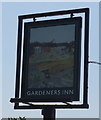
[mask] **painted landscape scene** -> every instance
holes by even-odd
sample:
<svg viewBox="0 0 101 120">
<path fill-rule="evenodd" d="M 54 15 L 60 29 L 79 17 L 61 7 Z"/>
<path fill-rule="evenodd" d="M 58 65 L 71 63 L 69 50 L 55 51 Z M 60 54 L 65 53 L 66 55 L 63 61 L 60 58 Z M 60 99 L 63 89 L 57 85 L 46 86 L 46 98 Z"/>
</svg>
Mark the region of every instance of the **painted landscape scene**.
<svg viewBox="0 0 101 120">
<path fill-rule="evenodd" d="M 74 74 L 74 56 L 75 48 L 74 50 L 75 38 L 75 27 L 74 23 L 69 25 L 52 26 L 48 27 L 34 28 L 30 29 L 30 39 L 29 52 L 29 56 L 28 75 L 28 87 L 31 88 L 56 88 L 67 87 L 71 87 L 73 86 Z"/>
</svg>

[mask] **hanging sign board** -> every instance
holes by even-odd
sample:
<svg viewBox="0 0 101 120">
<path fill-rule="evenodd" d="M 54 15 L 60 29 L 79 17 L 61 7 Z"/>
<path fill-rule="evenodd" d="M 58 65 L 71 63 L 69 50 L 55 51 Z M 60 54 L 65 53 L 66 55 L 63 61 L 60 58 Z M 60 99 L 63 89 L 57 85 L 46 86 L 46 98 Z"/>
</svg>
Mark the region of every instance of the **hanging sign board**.
<svg viewBox="0 0 101 120">
<path fill-rule="evenodd" d="M 79 101 L 80 87 L 80 71 L 81 51 L 81 32 L 82 18 L 80 17 L 76 17 L 72 18 L 69 18 L 54 20 L 39 21 L 33 22 L 29 22 L 24 24 L 24 36 L 23 57 L 22 78 L 21 97 L 24 98 L 33 98 L 33 100 L 42 101 Z"/>
</svg>

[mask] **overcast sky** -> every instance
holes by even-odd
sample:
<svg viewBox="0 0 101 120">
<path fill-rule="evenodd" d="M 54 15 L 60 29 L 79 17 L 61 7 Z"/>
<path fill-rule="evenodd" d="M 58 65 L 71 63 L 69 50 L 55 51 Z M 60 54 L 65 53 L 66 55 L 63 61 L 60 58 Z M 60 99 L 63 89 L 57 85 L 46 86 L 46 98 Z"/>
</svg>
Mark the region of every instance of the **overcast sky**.
<svg viewBox="0 0 101 120">
<path fill-rule="evenodd" d="M 3 25 L 2 29 L 2 33 L 3 37 L 2 44 L 3 49 L 2 56 L 2 64 L 3 68 L 2 73 L 2 92 L 3 90 L 2 99 L 2 116 L 3 118 L 14 117 L 19 117 L 19 116 L 23 117 L 23 116 L 31 118 L 41 118 L 41 110 L 14 110 L 14 104 L 13 104 L 9 102 L 10 98 L 14 97 L 15 95 L 15 88 L 16 64 L 16 60 L 17 36 L 18 16 L 20 15 L 27 14 L 31 14 L 41 12 L 39 13 L 51 11 L 66 10 L 82 8 L 90 8 L 90 39 L 89 56 L 89 60 L 99 61 L 99 3 L 95 2 L 69 2 L 53 2 L 49 3 L 47 2 L 40 3 L 42 2 L 36 3 L 32 2 L 32 3 L 27 2 L 26 4 L 25 2 L 19 3 L 6 3 L 4 2 L 2 8 L 3 6 L 2 15 L 2 25 Z M 98 118 L 99 114 L 99 67 L 98 65 L 90 64 L 89 67 L 89 86 L 88 84 L 89 95 L 88 99 L 90 104 L 90 109 L 85 109 L 87 110 L 81 109 L 76 109 L 78 110 L 73 109 L 57 110 L 56 115 L 59 118 Z M 54 34 L 51 39 L 51 37 L 50 36 L 50 40 L 54 38 Z M 81 14 L 77 15 L 81 17 Z M 66 37 L 67 33 L 64 33 Z M 83 55 L 80 56 L 83 58 Z M 81 69 L 82 73 L 83 69 Z M 42 32 L 45 30 L 41 31 Z"/>
</svg>

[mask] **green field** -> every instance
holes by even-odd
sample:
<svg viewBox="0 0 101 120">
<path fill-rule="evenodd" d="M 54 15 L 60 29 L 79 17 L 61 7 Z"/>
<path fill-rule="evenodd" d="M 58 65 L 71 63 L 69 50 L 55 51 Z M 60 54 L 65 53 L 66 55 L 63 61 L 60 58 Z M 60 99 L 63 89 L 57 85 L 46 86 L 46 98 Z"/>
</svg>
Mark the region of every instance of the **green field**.
<svg viewBox="0 0 101 120">
<path fill-rule="evenodd" d="M 29 59 L 29 86 L 37 87 L 35 86 L 45 81 L 51 81 L 51 83 L 54 81 L 60 81 L 62 80 L 63 82 L 68 81 L 73 81 L 73 73 L 74 59 L 74 55 L 71 53 L 67 53 L 69 54 L 62 54 L 64 55 L 58 54 L 53 54 L 55 55 L 49 54 L 42 54 L 32 55 Z M 44 77 L 48 74 L 49 76 L 49 78 Z M 45 72 L 46 70 L 47 74 Z M 61 85 L 61 82 L 60 83 Z"/>
</svg>

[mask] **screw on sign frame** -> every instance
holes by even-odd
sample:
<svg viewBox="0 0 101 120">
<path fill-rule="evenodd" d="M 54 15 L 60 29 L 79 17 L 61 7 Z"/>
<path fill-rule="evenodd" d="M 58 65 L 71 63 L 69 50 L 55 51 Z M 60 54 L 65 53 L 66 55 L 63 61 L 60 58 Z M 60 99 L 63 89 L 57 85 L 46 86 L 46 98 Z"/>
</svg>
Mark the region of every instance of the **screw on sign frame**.
<svg viewBox="0 0 101 120">
<path fill-rule="evenodd" d="M 19 16 L 18 27 L 18 39 L 17 56 L 17 60 L 16 77 L 16 83 L 15 94 L 15 98 L 11 98 L 10 102 L 14 102 L 15 104 L 14 108 L 17 109 L 44 109 L 42 110 L 46 111 L 47 107 L 49 107 L 51 111 L 52 110 L 56 108 L 58 109 L 63 108 L 89 108 L 88 101 L 88 62 L 89 64 L 88 60 L 89 46 L 89 8 L 84 8 L 80 9 L 68 10 L 63 11 L 49 12 L 45 13 L 31 14 L 27 15 Z M 34 22 L 35 20 L 35 18 L 42 17 L 53 16 L 69 14 L 71 15 L 71 18 L 73 18 L 73 14 L 76 13 L 84 13 L 85 15 L 85 23 L 84 30 L 85 28 L 84 33 L 84 80 L 83 97 L 83 103 L 81 104 L 70 104 L 64 101 L 63 102 L 67 104 L 65 105 L 34 105 L 28 102 L 33 102 L 33 99 L 29 98 L 21 98 L 19 97 L 20 83 L 20 74 L 21 58 L 21 54 L 22 38 L 22 33 L 23 21 L 24 19 L 33 18 Z M 28 104 L 30 106 L 19 105 L 20 101 L 22 103 Z M 43 113 L 44 115 L 44 112 Z"/>
</svg>

